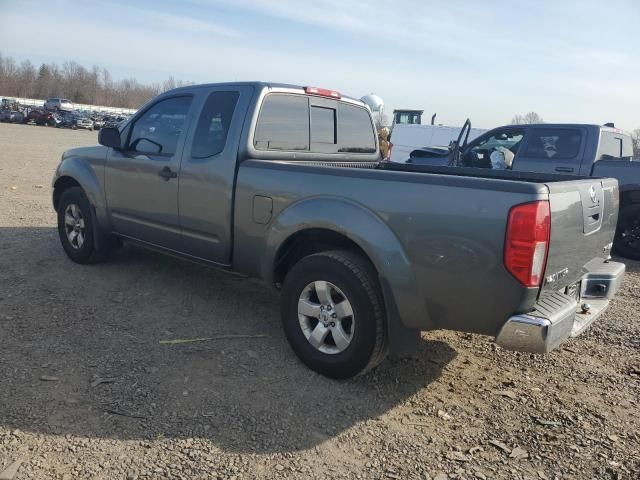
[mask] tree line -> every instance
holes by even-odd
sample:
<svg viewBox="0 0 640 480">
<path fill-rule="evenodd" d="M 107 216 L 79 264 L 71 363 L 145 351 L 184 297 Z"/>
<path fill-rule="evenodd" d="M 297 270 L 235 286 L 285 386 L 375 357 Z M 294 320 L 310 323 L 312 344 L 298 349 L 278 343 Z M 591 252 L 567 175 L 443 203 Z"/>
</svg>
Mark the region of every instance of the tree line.
<svg viewBox="0 0 640 480">
<path fill-rule="evenodd" d="M 107 69 L 96 66 L 88 68 L 74 61 L 65 62 L 60 65 L 53 63 L 44 63 L 37 67 L 27 60 L 18 63 L 13 57 L 4 56 L 0 53 L 0 95 L 8 97 L 20 97 L 46 99 L 59 97 L 69 99 L 76 103 L 136 109 L 149 99 L 164 91 L 188 84 L 182 81 L 177 81 L 172 77 L 163 82 L 148 85 L 139 83 L 135 78 L 129 78 L 114 80 Z"/>
<path fill-rule="evenodd" d="M 511 123 L 513 125 L 534 124 L 538 124 L 545 123 L 543 119 L 540 115 L 535 112 L 529 112 L 523 115 L 519 114 L 516 115 L 512 118 Z"/>
</svg>

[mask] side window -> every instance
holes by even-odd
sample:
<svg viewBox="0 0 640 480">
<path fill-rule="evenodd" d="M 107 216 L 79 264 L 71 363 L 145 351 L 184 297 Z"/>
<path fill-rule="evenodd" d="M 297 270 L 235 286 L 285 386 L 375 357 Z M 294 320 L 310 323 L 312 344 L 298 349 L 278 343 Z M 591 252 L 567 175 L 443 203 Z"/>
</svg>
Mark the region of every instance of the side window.
<svg viewBox="0 0 640 480">
<path fill-rule="evenodd" d="M 128 150 L 135 152 L 158 155 L 175 155 L 178 140 L 184 128 L 186 119 L 192 100 L 190 96 L 168 98 L 159 102 L 154 105 L 135 121 L 131 131 Z"/>
<path fill-rule="evenodd" d="M 582 131 L 573 129 L 542 128 L 540 129 L 532 129 L 526 146 L 521 156 L 525 158 L 559 159 L 568 160 L 575 159 L 579 153 L 582 140 Z"/>
<path fill-rule="evenodd" d="M 376 153 L 376 138 L 374 134 L 374 129 L 369 112 L 363 108 L 341 103 L 340 108 L 338 122 L 338 134 L 339 152 L 358 153 Z"/>
<path fill-rule="evenodd" d="M 211 93 L 205 103 L 196 128 L 191 153 L 192 158 L 200 159 L 204 159 L 220 153 L 224 150 L 227 137 L 234 111 L 239 97 L 239 92 L 215 92 Z"/>
<path fill-rule="evenodd" d="M 265 98 L 258 120 L 254 140 L 255 149 L 267 150 L 309 151 L 309 106 L 307 97 L 299 95 L 271 94 Z"/>
<path fill-rule="evenodd" d="M 633 147 L 631 138 L 626 135 L 606 131 L 602 131 L 597 156 L 597 160 L 607 160 L 625 158 L 629 158 L 633 156 Z"/>
</svg>

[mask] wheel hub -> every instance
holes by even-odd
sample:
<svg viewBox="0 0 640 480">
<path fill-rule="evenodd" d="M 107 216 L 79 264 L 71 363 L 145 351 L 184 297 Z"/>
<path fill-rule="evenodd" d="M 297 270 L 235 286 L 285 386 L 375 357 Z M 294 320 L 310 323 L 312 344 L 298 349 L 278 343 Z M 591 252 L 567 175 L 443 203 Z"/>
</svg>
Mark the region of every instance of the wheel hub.
<svg viewBox="0 0 640 480">
<path fill-rule="evenodd" d="M 299 323 L 303 333 L 312 346 L 323 353 L 334 354 L 343 352 L 351 343 L 355 327 L 353 311 L 349 300 L 339 288 L 330 282 L 322 281 L 317 281 L 311 283 L 304 288 L 300 295 L 298 306 Z"/>
<path fill-rule="evenodd" d="M 84 243 L 85 237 L 85 223 L 82 214 L 82 212 L 78 205 L 71 203 L 66 208 L 64 214 L 64 226 L 67 239 L 71 247 L 75 249 L 80 249 Z"/>
</svg>

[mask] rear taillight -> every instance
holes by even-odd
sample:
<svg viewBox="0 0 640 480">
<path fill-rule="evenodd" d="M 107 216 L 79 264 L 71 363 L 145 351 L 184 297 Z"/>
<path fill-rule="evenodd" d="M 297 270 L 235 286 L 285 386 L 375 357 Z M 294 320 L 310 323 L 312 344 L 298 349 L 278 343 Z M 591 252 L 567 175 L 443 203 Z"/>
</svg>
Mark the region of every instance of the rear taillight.
<svg viewBox="0 0 640 480">
<path fill-rule="evenodd" d="M 550 235 L 550 209 L 548 200 L 535 202 L 518 205 L 511 208 L 508 219 L 505 243 L 504 264 L 508 271 L 512 274 L 524 285 L 528 287 L 540 286 L 546 265 Z"/>
</svg>

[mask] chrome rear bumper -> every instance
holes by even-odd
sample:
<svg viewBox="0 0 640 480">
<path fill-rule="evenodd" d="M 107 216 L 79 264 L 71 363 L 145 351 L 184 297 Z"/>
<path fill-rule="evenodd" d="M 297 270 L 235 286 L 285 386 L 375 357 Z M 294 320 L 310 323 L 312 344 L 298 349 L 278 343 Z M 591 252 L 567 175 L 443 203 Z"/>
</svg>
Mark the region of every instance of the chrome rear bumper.
<svg viewBox="0 0 640 480">
<path fill-rule="evenodd" d="M 581 300 L 590 306 L 588 313 L 583 313 L 575 298 L 556 292 L 545 292 L 540 297 L 533 312 L 510 317 L 501 329 L 496 338 L 496 342 L 504 349 L 534 353 L 545 353 L 557 348 L 566 338 L 578 336 L 605 311 L 621 284 L 624 276 L 625 265 L 617 262 L 598 263 L 598 265 L 582 278 Z"/>
</svg>

